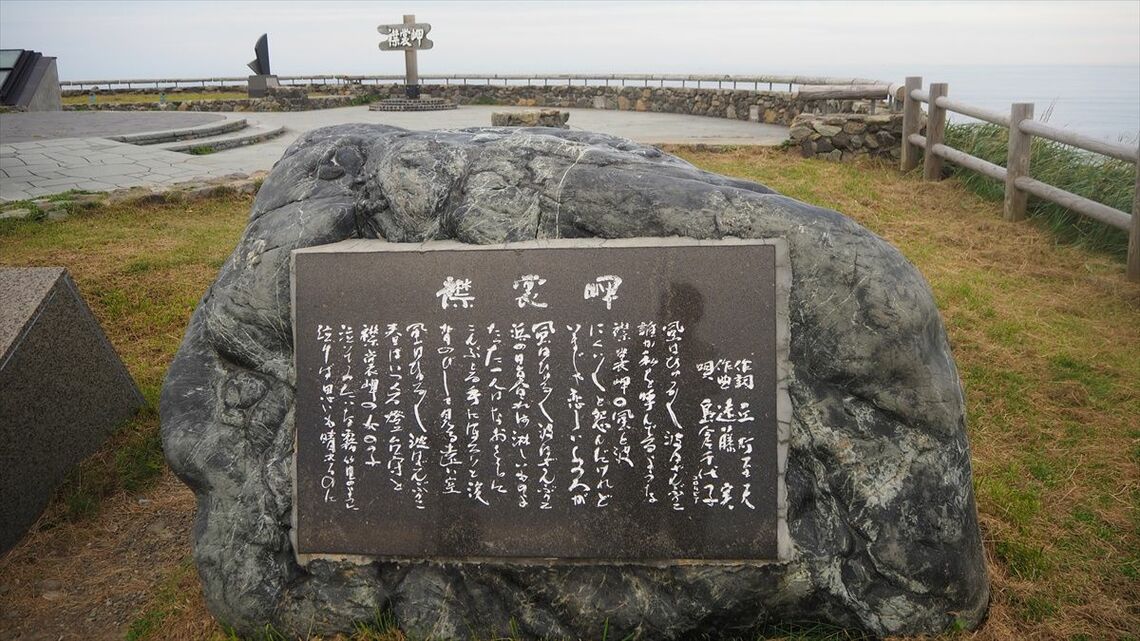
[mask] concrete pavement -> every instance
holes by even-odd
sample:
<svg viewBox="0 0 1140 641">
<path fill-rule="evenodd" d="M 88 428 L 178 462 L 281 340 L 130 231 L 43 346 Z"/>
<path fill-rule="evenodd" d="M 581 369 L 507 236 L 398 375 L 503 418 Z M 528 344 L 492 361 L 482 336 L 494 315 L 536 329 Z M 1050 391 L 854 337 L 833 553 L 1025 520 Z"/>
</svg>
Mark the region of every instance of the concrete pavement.
<svg viewBox="0 0 1140 641">
<path fill-rule="evenodd" d="M 268 112 L 229 114 L 181 114 L 205 116 L 212 120 L 239 117 L 263 126 L 287 128 L 285 134 L 263 143 L 197 156 L 105 140 L 111 126 L 94 127 L 94 132 L 85 133 L 76 126 L 63 127 L 49 115 L 37 132 L 34 114 L 2 114 L 0 121 L 0 200 L 8 201 L 32 198 L 70 190 L 108 191 L 123 187 L 168 185 L 189 180 L 270 169 L 289 145 L 303 132 L 320 127 L 351 122 L 380 123 L 411 129 L 446 129 L 489 126 L 492 112 L 527 109 L 496 106 L 464 106 L 456 110 L 428 112 L 371 112 L 364 106 L 301 112 Z M 568 108 L 571 128 L 607 133 L 649 144 L 777 145 L 787 139 L 787 127 L 707 117 L 672 114 Z M 151 126 L 146 117 L 179 115 L 148 112 L 117 112 L 113 133 L 138 132 L 137 126 Z M 25 142 L 8 142 L 9 131 L 19 131 Z M 120 131 L 133 116 L 139 116 L 132 131 Z M 21 116 L 16 128 L 9 116 Z M 50 139 L 54 132 L 71 136 Z"/>
</svg>

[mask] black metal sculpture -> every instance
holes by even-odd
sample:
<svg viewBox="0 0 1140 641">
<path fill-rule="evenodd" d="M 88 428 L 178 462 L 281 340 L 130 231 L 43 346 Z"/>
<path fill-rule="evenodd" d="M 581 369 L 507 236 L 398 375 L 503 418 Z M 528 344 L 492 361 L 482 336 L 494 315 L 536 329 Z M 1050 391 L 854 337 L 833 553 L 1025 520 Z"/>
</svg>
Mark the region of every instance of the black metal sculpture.
<svg viewBox="0 0 1140 641">
<path fill-rule="evenodd" d="M 267 34 L 262 34 L 256 43 L 254 48 L 256 59 L 252 61 L 248 64 L 249 68 L 257 75 L 271 75 L 267 39 Z"/>
</svg>

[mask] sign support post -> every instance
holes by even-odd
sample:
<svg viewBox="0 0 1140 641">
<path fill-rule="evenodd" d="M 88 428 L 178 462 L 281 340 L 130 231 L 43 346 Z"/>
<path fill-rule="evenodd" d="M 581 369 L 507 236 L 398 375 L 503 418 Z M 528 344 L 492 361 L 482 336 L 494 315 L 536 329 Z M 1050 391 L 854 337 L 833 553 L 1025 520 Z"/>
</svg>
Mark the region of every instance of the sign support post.
<svg viewBox="0 0 1140 641">
<path fill-rule="evenodd" d="M 420 96 L 420 87 L 418 73 L 417 50 L 432 48 L 434 43 L 426 37 L 431 28 L 431 24 L 423 23 L 416 23 L 414 14 L 404 14 L 402 24 L 379 25 L 378 31 L 385 38 L 379 43 L 379 48 L 384 51 L 395 50 L 403 50 L 405 54 L 406 73 L 405 78 L 405 96 L 411 100 L 418 100 Z"/>
</svg>

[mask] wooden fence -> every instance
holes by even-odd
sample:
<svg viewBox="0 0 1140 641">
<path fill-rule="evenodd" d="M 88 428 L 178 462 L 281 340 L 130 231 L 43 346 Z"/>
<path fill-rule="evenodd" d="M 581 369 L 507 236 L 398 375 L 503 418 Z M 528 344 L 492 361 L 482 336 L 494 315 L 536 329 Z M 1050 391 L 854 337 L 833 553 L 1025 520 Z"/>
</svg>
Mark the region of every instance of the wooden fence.
<svg viewBox="0 0 1140 641">
<path fill-rule="evenodd" d="M 908 77 L 903 88 L 903 143 L 900 166 L 903 171 L 914 170 L 922 160 L 924 180 L 941 180 L 943 159 L 1005 183 L 1003 213 L 1005 220 L 1014 221 L 1025 219 L 1028 195 L 1049 201 L 1128 233 L 1127 276 L 1129 280 L 1140 281 L 1140 148 L 1111 143 L 1047 125 L 1033 119 L 1034 107 L 1033 103 L 1013 103 L 1008 115 L 972 106 L 950 99 L 946 83 L 933 83 L 923 92 L 921 77 Z M 1030 151 L 1033 135 L 1130 163 L 1136 168 L 1136 187 L 1131 212 L 1125 212 L 1031 178 Z M 947 112 L 962 114 L 1006 128 L 1010 132 L 1006 166 L 1002 167 L 945 145 L 944 141 Z M 927 104 L 926 136 L 920 135 L 922 102 Z"/>
</svg>

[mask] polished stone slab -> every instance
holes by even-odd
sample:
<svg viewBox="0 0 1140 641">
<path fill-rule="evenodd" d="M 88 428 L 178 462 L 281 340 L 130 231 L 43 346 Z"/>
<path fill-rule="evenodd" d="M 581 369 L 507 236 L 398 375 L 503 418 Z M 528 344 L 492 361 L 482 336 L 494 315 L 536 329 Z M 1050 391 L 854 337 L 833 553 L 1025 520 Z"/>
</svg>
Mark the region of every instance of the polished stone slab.
<svg viewBox="0 0 1140 641">
<path fill-rule="evenodd" d="M 380 241 L 349 241 L 294 252 L 293 276 L 297 381 L 296 515 L 298 554 L 465 559 L 546 559 L 651 562 L 671 560 L 779 560 L 784 506 L 780 405 L 788 403 L 778 371 L 786 349 L 786 257 L 782 241 L 646 239 L 631 242 L 590 239 L 477 246 L 454 243 L 397 244 Z"/>
<path fill-rule="evenodd" d="M 64 268 L 42 268 L 0 268 L 0 515 L 0 552 L 10 549 L 39 517 L 56 488 L 72 468 L 98 448 L 111 433 L 145 403 L 142 396 Z"/>
</svg>

